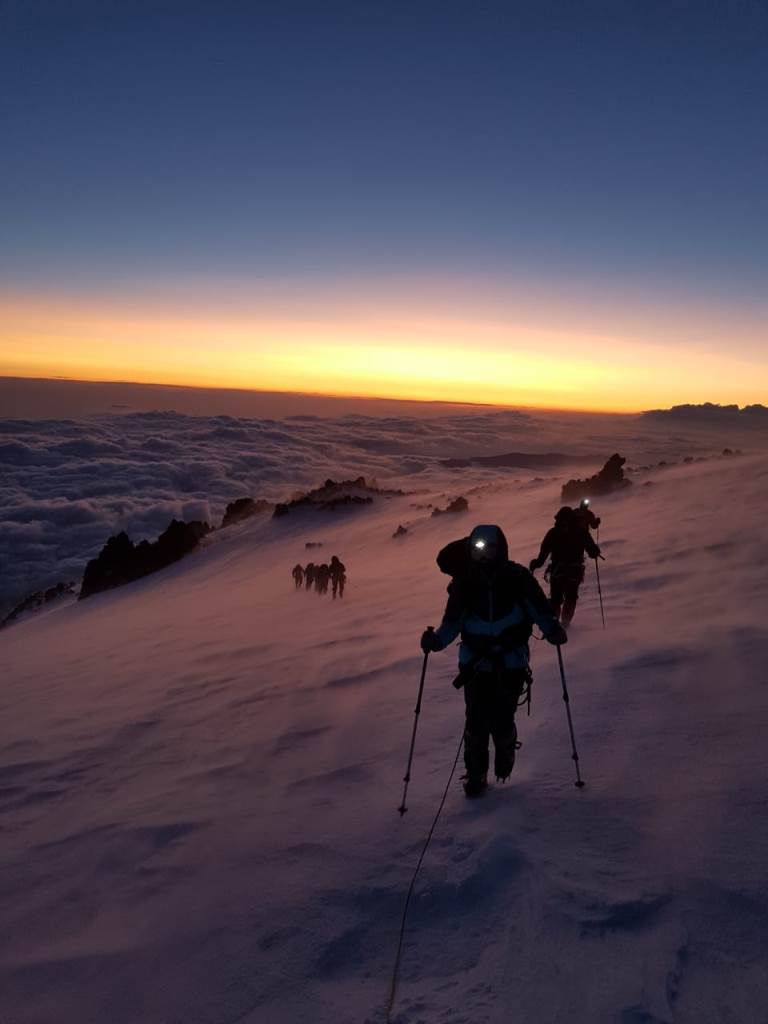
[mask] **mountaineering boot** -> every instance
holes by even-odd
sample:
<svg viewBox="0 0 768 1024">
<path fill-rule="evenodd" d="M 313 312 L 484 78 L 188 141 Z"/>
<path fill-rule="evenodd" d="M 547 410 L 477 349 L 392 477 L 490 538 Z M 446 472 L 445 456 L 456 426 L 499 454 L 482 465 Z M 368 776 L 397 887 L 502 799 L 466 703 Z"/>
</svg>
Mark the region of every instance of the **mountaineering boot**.
<svg viewBox="0 0 768 1024">
<path fill-rule="evenodd" d="M 509 733 L 502 738 L 495 737 L 495 748 L 494 769 L 497 781 L 504 782 L 509 778 L 514 767 L 516 752 L 521 745 L 517 740 L 517 729 L 514 722 Z"/>
<path fill-rule="evenodd" d="M 467 798 L 473 798 L 481 795 L 487 787 L 487 775 L 477 776 L 468 775 L 464 777 L 463 789 Z"/>
</svg>

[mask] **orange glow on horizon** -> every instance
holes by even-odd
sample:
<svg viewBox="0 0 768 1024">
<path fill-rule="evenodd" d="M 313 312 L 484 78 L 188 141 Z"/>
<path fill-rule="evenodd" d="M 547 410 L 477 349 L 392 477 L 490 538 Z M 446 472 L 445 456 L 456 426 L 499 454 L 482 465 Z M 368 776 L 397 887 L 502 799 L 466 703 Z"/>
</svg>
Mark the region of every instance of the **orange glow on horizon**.
<svg viewBox="0 0 768 1024">
<path fill-rule="evenodd" d="M 203 308 L 197 316 L 163 308 L 120 305 L 101 308 L 78 303 L 0 297 L 0 374 L 7 375 L 272 391 L 602 412 L 629 412 L 686 402 L 716 401 L 743 404 L 764 401 L 768 390 L 768 366 L 748 349 L 739 356 L 693 344 L 688 337 L 649 341 L 605 327 L 598 330 L 578 318 L 574 330 L 563 327 L 564 313 L 552 316 L 549 328 L 523 310 L 518 316 L 441 315 L 409 306 L 373 312 L 360 303 L 345 317 L 336 308 L 300 317 L 266 307 L 261 311 Z"/>
</svg>

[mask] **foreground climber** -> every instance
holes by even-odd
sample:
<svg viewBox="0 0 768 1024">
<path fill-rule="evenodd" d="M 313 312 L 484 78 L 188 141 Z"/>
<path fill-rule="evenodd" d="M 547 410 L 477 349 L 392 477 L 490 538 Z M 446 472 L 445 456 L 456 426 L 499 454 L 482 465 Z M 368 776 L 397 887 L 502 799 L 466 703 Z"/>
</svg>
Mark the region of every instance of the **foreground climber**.
<svg viewBox="0 0 768 1024">
<path fill-rule="evenodd" d="M 516 709 L 531 680 L 528 643 L 534 622 L 550 642 L 556 644 L 567 643 L 567 637 L 536 580 L 524 567 L 509 560 L 506 537 L 497 525 L 476 526 L 469 537 L 448 547 L 460 548 L 465 556 L 456 560 L 457 571 L 448 588 L 449 597 L 440 627 L 422 634 L 421 645 L 425 652 L 442 650 L 460 634 L 459 674 L 453 685 L 464 688 L 466 711 L 464 753 L 466 771 L 464 789 L 468 797 L 478 796 L 486 787 L 489 762 L 489 737 L 493 737 L 495 751 L 494 768 L 497 780 L 505 782 L 513 769 L 517 744 Z M 447 548 L 438 557 L 439 564 Z"/>
<path fill-rule="evenodd" d="M 555 516 L 555 526 L 548 531 L 542 542 L 538 556 L 530 562 L 529 569 L 533 572 L 544 564 L 547 558 L 552 558 L 549 569 L 550 601 L 555 613 L 566 627 L 571 623 L 579 595 L 579 589 L 585 574 L 585 552 L 592 558 L 600 557 L 600 548 L 593 540 L 588 530 L 571 507 L 563 506 Z"/>
</svg>

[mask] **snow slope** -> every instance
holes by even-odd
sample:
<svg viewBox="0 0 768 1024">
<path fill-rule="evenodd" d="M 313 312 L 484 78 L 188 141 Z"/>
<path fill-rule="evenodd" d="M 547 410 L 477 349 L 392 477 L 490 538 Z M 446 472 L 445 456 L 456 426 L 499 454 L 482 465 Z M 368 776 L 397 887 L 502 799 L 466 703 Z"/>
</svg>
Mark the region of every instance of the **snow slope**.
<svg viewBox="0 0 768 1024">
<path fill-rule="evenodd" d="M 462 697 L 452 687 L 455 650 L 431 656 L 406 817 L 397 816 L 420 666 L 419 634 L 441 616 L 447 581 L 433 565 L 438 546 L 479 522 L 500 522 L 509 537 L 512 557 L 528 562 L 559 503 L 557 484 L 515 485 L 501 474 L 474 496 L 468 517 L 434 519 L 411 506 L 433 494 L 380 499 L 370 508 L 332 515 L 308 511 L 277 521 L 255 521 L 215 536 L 208 547 L 166 571 L 129 587 L 42 614 L 0 634 L 0 823 L 1 833 L 0 1020 L 5 1024 L 363 1024 L 383 1021 L 404 895 L 455 756 L 463 721 Z M 608 629 L 602 631 L 593 577 L 589 576 L 564 655 L 586 790 L 576 790 L 554 648 L 534 641 L 534 714 L 519 719 L 523 747 L 511 783 L 469 803 L 454 781 L 412 901 L 395 1013 L 396 1024 L 532 1024 L 750 1024 L 768 1021 L 768 830 L 765 737 L 768 720 L 766 594 L 768 456 L 754 455 L 658 470 L 623 494 L 597 503 L 605 561 L 601 565 Z M 291 565 L 335 553 L 346 562 L 351 580 L 343 602 L 292 590 Z M 390 539 L 400 521 L 414 524 L 407 538 Z M 321 552 L 306 552 L 306 540 L 323 540 Z"/>
</svg>

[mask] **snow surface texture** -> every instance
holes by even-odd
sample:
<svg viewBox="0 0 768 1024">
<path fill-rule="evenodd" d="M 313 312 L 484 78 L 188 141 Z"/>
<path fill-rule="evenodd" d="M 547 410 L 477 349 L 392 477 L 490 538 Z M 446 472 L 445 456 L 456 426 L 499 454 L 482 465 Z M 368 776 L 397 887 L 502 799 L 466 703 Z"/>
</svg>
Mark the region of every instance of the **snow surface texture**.
<svg viewBox="0 0 768 1024">
<path fill-rule="evenodd" d="M 520 451 L 539 453 L 553 450 L 591 457 L 583 471 L 593 473 L 618 444 L 624 455 L 661 458 L 681 452 L 677 437 L 670 440 L 668 427 L 630 417 L 546 415 L 477 407 L 435 416 L 433 406 L 424 406 L 420 416 L 413 415 L 414 403 L 402 403 L 402 414 L 382 416 L 353 414 L 328 419 L 302 413 L 282 419 L 239 419 L 228 416 L 198 417 L 170 411 L 104 415 L 80 419 L 0 419 L 0 612 L 7 610 L 30 592 L 81 576 L 86 560 L 96 556 L 109 536 L 125 529 L 134 540 L 154 539 L 174 517 L 219 523 L 227 503 L 244 495 L 281 502 L 332 477 L 374 477 L 392 486 L 450 486 L 453 490 L 489 478 L 481 472 L 445 474 L 439 459 Z M 705 431 L 688 431 L 688 454 L 710 453 L 723 443 Z M 536 472 L 509 470 L 506 476 L 535 478 Z M 552 468 L 541 468 L 541 475 L 552 477 Z M 747 434 L 747 447 L 754 446 L 754 434 Z"/>
<path fill-rule="evenodd" d="M 431 518 L 407 495 L 341 514 L 298 513 L 280 521 L 254 521 L 213 536 L 207 547 L 158 575 L 82 603 L 55 608 L 0 634 L 0 823 L 2 827 L 0 1013 L 3 1024 L 380 1024 L 383 1020 L 405 891 L 449 774 L 463 725 L 463 699 L 451 686 L 456 650 L 431 655 L 406 816 L 397 816 L 420 668 L 419 634 L 441 617 L 447 581 L 433 564 L 438 547 L 476 522 L 499 522 L 509 535 L 512 558 L 528 561 L 559 504 L 559 480 L 532 486 L 489 473 L 464 519 Z M 765 550 L 768 539 L 768 456 L 755 455 L 660 470 L 626 492 L 599 502 L 607 631 L 602 631 L 593 574 L 590 569 L 564 656 L 586 790 L 577 791 L 554 648 L 535 641 L 533 715 L 519 717 L 522 748 L 511 782 L 470 803 L 454 782 L 412 900 L 394 1020 L 398 1024 L 761 1024 L 768 1016 L 768 911 L 765 731 L 768 714 Z M 323 541 L 323 556 L 339 553 L 350 573 L 344 601 L 294 591 L 289 568 L 309 558 L 305 541 Z M 411 526 L 406 538 L 390 539 L 401 521 Z"/>
</svg>

